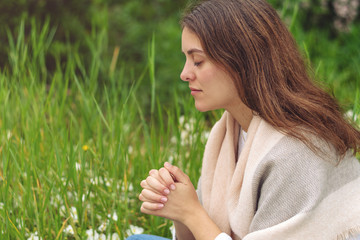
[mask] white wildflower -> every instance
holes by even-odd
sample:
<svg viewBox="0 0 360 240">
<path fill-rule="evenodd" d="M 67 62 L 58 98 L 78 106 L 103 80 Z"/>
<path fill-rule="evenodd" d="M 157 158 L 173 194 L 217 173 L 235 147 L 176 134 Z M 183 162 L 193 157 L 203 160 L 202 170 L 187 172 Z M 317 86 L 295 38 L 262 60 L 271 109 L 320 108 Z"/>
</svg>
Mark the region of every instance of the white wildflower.
<svg viewBox="0 0 360 240">
<path fill-rule="evenodd" d="M 196 138 L 194 135 L 194 131 L 196 123 L 196 119 L 192 118 L 188 119 L 185 123 L 185 120 L 182 115 L 179 119 L 180 127 L 181 130 L 180 135 L 181 145 L 184 146 L 190 144 Z M 172 143 L 176 143 L 176 139 L 172 139 L 174 138 L 171 139 Z"/>
<path fill-rule="evenodd" d="M 117 233 L 113 233 L 110 237 L 110 235 L 108 235 L 106 240 L 120 240 L 120 238 L 118 234 Z"/>
<path fill-rule="evenodd" d="M 210 134 L 210 132 L 208 131 L 204 131 L 203 133 L 203 137 L 204 139 L 208 139 Z"/>
<path fill-rule="evenodd" d="M 35 233 L 31 233 L 29 238 L 26 240 L 42 240 L 42 238 L 38 236 L 37 230 Z"/>
<path fill-rule="evenodd" d="M 128 236 L 136 234 L 141 234 L 145 231 L 144 230 L 143 228 L 132 225 L 130 225 L 130 227 L 126 232 L 126 233 Z"/>
<path fill-rule="evenodd" d="M 355 121 L 357 121 L 358 117 L 358 115 L 357 115 L 351 110 L 350 110 L 346 112 L 345 115 L 346 117 Z"/>
<path fill-rule="evenodd" d="M 190 118 L 188 121 L 189 125 L 188 130 L 193 130 L 196 123 L 196 119 L 194 118 Z"/>
<path fill-rule="evenodd" d="M 76 198 L 76 192 L 68 191 L 67 194 L 68 199 L 72 199 Z"/>
<path fill-rule="evenodd" d="M 188 131 L 184 130 L 181 132 L 181 144 L 184 145 L 189 141 L 188 137 L 190 136 Z"/>
<path fill-rule="evenodd" d="M 100 234 L 98 238 L 98 240 L 107 240 L 106 237 L 106 235 L 104 234 Z"/>
<path fill-rule="evenodd" d="M 51 197 L 50 204 L 51 205 L 55 207 L 56 208 L 58 208 L 60 203 L 62 202 L 62 197 L 58 194 L 57 194 L 53 197 Z"/>
<path fill-rule="evenodd" d="M 65 206 L 61 206 L 59 210 L 60 210 L 60 216 L 62 216 L 62 217 L 66 216 L 66 207 Z"/>
<path fill-rule="evenodd" d="M 171 225 L 169 229 L 173 237 L 174 235 L 175 237 L 175 226 L 173 225 Z"/>
<path fill-rule="evenodd" d="M 128 153 L 131 154 L 133 153 L 133 148 L 134 147 L 130 146 L 128 148 Z"/>
<path fill-rule="evenodd" d="M 105 185 L 108 187 L 112 186 L 111 185 L 111 182 L 113 181 L 106 179 L 108 178 L 104 178 Z"/>
<path fill-rule="evenodd" d="M 64 176 L 63 178 L 62 176 L 61 181 L 65 187 L 67 180 Z"/>
<path fill-rule="evenodd" d="M 78 218 L 77 209 L 75 207 L 71 207 L 70 210 L 70 214 L 73 219 L 74 222 L 78 222 Z"/>
<path fill-rule="evenodd" d="M 24 227 L 24 223 L 23 219 L 16 219 L 16 222 L 19 229 L 20 229 Z"/>
<path fill-rule="evenodd" d="M 101 221 L 102 217 L 101 215 L 97 214 L 96 215 L 96 219 L 99 221 Z"/>
<path fill-rule="evenodd" d="M 87 231 L 86 229 L 87 240 L 98 240 L 100 235 L 97 233 L 98 232 L 92 229 L 88 229 Z"/>
<path fill-rule="evenodd" d="M 12 133 L 9 129 L 7 132 L 7 138 L 9 141 L 12 136 Z"/>
<path fill-rule="evenodd" d="M 168 157 L 168 162 L 171 164 L 173 164 L 174 160 L 174 155 L 173 157 L 172 155 Z"/>
<path fill-rule="evenodd" d="M 4 208 L 4 203 L 0 202 L 0 210 L 3 210 Z"/>
<path fill-rule="evenodd" d="M 74 222 L 78 222 L 78 216 L 77 211 L 75 207 L 72 207 L 68 210 L 70 210 L 70 215 L 73 219 Z M 65 206 L 61 206 L 60 209 L 60 215 L 63 217 L 67 216 L 67 211 Z"/>
<path fill-rule="evenodd" d="M 102 222 L 100 226 L 98 227 L 98 231 L 102 232 L 106 231 L 107 226 L 109 225 L 109 221 L 108 220 L 103 222 Z"/>
<path fill-rule="evenodd" d="M 74 231 L 71 225 L 69 225 L 62 231 L 66 234 L 70 234 L 73 235 L 74 233 Z"/>
<path fill-rule="evenodd" d="M 75 165 L 76 171 L 80 171 L 81 169 L 81 164 L 76 162 Z"/>
<path fill-rule="evenodd" d="M 180 116 L 179 120 L 179 124 L 182 125 L 183 125 L 185 121 L 185 117 L 183 116 L 184 115 Z"/>
<path fill-rule="evenodd" d="M 90 180 L 91 184 L 96 185 L 98 185 L 99 181 L 98 182 L 98 178 L 93 179 L 95 178 L 91 178 Z"/>
<path fill-rule="evenodd" d="M 95 198 L 96 194 L 95 196 L 94 192 L 91 191 L 89 196 L 91 197 L 89 198 Z"/>
<path fill-rule="evenodd" d="M 112 214 L 108 214 L 108 218 L 110 218 L 115 221 L 119 220 L 118 219 L 117 213 L 115 212 L 111 215 Z"/>
<path fill-rule="evenodd" d="M 119 192 L 120 190 L 122 185 L 120 181 L 116 181 L 117 185 L 116 183 L 116 188 Z"/>
<path fill-rule="evenodd" d="M 130 191 L 130 192 L 134 190 L 132 183 L 130 183 L 130 184 L 126 186 L 124 184 L 121 188 L 121 189 L 124 193 L 125 190 Z"/>
<path fill-rule="evenodd" d="M 24 199 L 20 196 L 22 195 L 18 195 L 13 199 L 16 201 L 13 202 L 15 207 L 16 208 L 20 206 L 23 200 Z"/>
</svg>

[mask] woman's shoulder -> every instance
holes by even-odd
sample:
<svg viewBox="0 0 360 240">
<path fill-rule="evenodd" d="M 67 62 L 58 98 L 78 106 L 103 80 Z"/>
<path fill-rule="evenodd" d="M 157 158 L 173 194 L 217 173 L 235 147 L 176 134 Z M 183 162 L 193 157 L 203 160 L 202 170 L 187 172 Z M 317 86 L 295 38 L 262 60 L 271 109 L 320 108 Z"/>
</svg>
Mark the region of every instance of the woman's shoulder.
<svg viewBox="0 0 360 240">
<path fill-rule="evenodd" d="M 280 139 L 264 157 L 259 164 L 258 169 L 265 168 L 266 170 L 279 171 L 284 173 L 289 172 L 290 175 L 297 174 L 303 175 L 314 174 L 327 174 L 331 173 L 334 174 L 346 171 L 350 172 L 354 172 L 355 175 L 360 175 L 360 164 L 350 149 L 344 156 L 338 155 L 335 149 L 328 143 L 316 137 L 310 137 L 317 149 L 313 149 L 300 140 L 290 136 L 285 136 Z"/>
<path fill-rule="evenodd" d="M 253 193 L 254 200 L 256 204 L 257 213 L 252 226 L 253 230 L 265 228 L 279 223 L 286 220 L 299 213 L 311 211 L 333 193 L 360 179 L 360 163 L 351 152 L 345 155 L 342 160 L 338 163 L 339 156 L 330 153 L 320 154 L 312 150 L 301 141 L 288 136 L 285 136 L 265 155 L 258 165 L 252 179 Z M 353 194 L 360 195 L 360 190 L 354 190 Z"/>
</svg>

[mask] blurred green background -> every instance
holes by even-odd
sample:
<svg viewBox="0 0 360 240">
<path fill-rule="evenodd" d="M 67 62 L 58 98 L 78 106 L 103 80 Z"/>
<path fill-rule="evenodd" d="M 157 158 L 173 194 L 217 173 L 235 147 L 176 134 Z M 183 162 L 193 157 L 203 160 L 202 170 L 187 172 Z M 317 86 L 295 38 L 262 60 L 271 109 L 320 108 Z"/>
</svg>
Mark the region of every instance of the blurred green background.
<svg viewBox="0 0 360 240">
<path fill-rule="evenodd" d="M 1 69 L 9 67 L 8 47 L 8 36 L 7 29 L 16 37 L 21 20 L 25 22 L 25 35 L 32 30 L 31 20 L 35 20 L 37 27 L 48 21 L 51 28 L 55 31 L 51 45 L 46 55 L 47 78 L 41 81 L 48 81 L 58 61 L 62 64 L 66 59 L 66 52 L 69 45 L 80 52 L 85 68 L 92 65 L 88 62 L 89 54 L 87 37 L 104 32 L 103 49 L 104 62 L 111 58 L 116 47 L 120 48 L 117 64 L 125 67 L 125 75 L 134 78 L 140 76 L 147 62 L 149 42 L 155 35 L 155 59 L 156 63 L 157 93 L 163 103 L 168 98 L 174 88 L 180 91 L 187 90 L 186 84 L 181 84 L 179 77 L 184 59 L 180 50 L 181 30 L 178 23 L 183 9 L 189 1 L 185 0 L 79 0 L 75 1 L 65 0 L 0 0 L 0 65 Z M 360 56 L 359 39 L 360 33 L 359 0 L 295 0 L 291 1 L 271 0 L 269 2 L 276 8 L 293 33 L 301 49 L 311 61 L 319 79 L 326 82 L 335 95 L 340 98 L 344 105 L 353 103 L 355 86 L 358 82 Z M 341 91 L 337 89 L 341 86 L 349 91 Z M 106 77 L 100 73 L 99 81 Z M 144 93 L 144 104 L 148 94 Z M 328 74 L 329 70 L 335 74 Z M 330 78 L 340 78 L 335 80 Z"/>
</svg>

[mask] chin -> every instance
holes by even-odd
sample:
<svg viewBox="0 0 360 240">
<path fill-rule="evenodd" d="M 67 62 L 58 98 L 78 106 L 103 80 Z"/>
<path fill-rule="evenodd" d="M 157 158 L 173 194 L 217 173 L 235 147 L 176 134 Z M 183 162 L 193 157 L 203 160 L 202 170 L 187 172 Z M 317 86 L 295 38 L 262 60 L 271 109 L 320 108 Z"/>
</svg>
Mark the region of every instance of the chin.
<svg viewBox="0 0 360 240">
<path fill-rule="evenodd" d="M 206 112 L 207 110 L 208 109 L 204 108 L 205 107 L 195 103 L 195 107 L 198 111 L 202 112 Z"/>
<path fill-rule="evenodd" d="M 201 109 L 197 108 L 197 110 L 201 112 L 206 112 L 211 110 Z"/>
<path fill-rule="evenodd" d="M 208 106 L 200 105 L 202 104 L 196 104 L 195 102 L 195 107 L 198 111 L 203 112 L 211 111 L 212 110 L 217 110 L 214 108 L 212 108 Z"/>
</svg>

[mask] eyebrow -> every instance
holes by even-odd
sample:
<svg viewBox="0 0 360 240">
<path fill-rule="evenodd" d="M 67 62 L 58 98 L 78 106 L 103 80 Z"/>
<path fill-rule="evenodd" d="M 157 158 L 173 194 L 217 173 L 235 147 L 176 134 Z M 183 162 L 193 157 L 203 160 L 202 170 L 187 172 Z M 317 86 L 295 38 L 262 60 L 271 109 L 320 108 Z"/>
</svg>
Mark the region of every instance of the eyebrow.
<svg viewBox="0 0 360 240">
<path fill-rule="evenodd" d="M 202 50 L 194 48 L 193 48 L 187 51 L 188 56 L 189 55 L 192 55 L 194 53 L 204 53 Z"/>
</svg>

